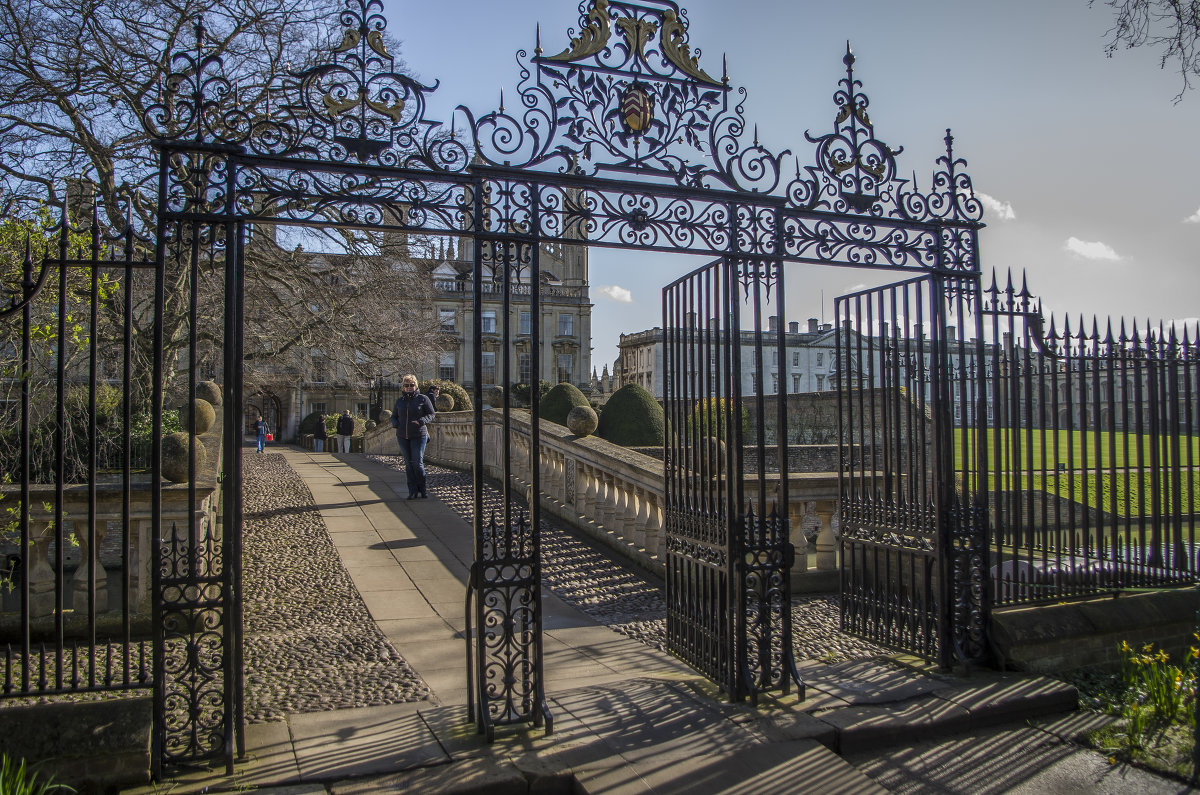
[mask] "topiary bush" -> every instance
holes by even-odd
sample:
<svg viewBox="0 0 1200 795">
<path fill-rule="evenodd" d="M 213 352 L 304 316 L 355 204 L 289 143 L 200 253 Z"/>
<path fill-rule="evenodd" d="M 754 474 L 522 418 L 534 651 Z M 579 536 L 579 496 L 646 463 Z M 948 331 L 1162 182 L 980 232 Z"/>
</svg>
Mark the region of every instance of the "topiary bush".
<svg viewBox="0 0 1200 795">
<path fill-rule="evenodd" d="M 473 401 L 465 389 L 461 386 L 451 381 L 442 379 L 429 379 L 418 383 L 418 390 L 425 395 L 433 385 L 440 388 L 440 396 L 450 396 L 453 401 L 453 406 L 446 411 L 473 411 Z"/>
<path fill-rule="evenodd" d="M 550 389 L 540 403 L 540 417 L 565 426 L 570 409 L 576 406 L 589 406 L 588 400 L 577 387 L 569 383 L 563 382 Z"/>
<path fill-rule="evenodd" d="M 596 435 L 610 442 L 623 446 L 662 446 L 664 438 L 664 413 L 662 408 L 649 392 L 635 383 L 629 383 L 617 390 L 608 400 L 600 417 Z"/>
<path fill-rule="evenodd" d="M 531 404 L 531 385 L 526 383 L 520 383 L 512 386 L 511 391 L 511 396 L 517 404 L 523 407 L 529 407 Z M 551 388 L 551 384 L 544 380 L 538 380 L 537 385 L 539 399 L 543 399 Z"/>
</svg>

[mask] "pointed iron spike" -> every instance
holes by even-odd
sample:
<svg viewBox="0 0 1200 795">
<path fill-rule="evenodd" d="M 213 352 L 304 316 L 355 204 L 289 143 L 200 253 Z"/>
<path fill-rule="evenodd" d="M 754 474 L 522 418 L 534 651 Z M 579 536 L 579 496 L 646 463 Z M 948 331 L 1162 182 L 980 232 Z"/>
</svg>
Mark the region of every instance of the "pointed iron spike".
<svg viewBox="0 0 1200 795">
<path fill-rule="evenodd" d="M 1105 337 L 1105 344 L 1111 348 L 1115 342 L 1113 332 L 1112 320 L 1110 316 L 1107 322 L 1107 325 Z"/>
<path fill-rule="evenodd" d="M 991 284 L 988 288 L 988 292 L 993 293 L 993 300 L 995 295 L 998 291 L 997 276 L 995 267 L 992 270 Z"/>
<path fill-rule="evenodd" d="M 535 55 L 541 55 L 543 51 L 542 49 L 540 35 L 540 21 L 536 26 L 536 38 Z"/>
<path fill-rule="evenodd" d="M 500 96 L 499 111 L 502 115 L 505 109 L 504 106 L 504 91 L 502 86 L 500 92 Z"/>
<path fill-rule="evenodd" d="M 912 186 L 914 192 L 919 192 L 918 180 L 916 171 L 914 170 L 912 173 Z"/>
<path fill-rule="evenodd" d="M 1121 317 L 1120 324 L 1119 339 L 1122 344 L 1127 343 L 1128 339 L 1126 329 L 1126 323 L 1124 317 Z"/>
<path fill-rule="evenodd" d="M 1055 317 L 1051 314 L 1048 335 L 1051 340 L 1056 339 L 1058 335 L 1056 328 L 1056 321 Z"/>
<path fill-rule="evenodd" d="M 723 84 L 729 84 L 729 78 L 727 66 L 727 54 L 723 54 L 722 76 L 722 80 Z"/>
<path fill-rule="evenodd" d="M 853 70 L 853 66 L 855 59 L 850 44 L 849 40 L 846 41 L 846 52 L 843 58 L 843 62 L 846 66 L 848 75 L 852 75 Z"/>
<path fill-rule="evenodd" d="M 1007 274 L 1007 284 L 1005 290 L 1006 294 L 1011 297 L 1015 293 L 1015 289 L 1012 278 L 1012 273 L 1011 268 Z"/>
<path fill-rule="evenodd" d="M 1030 298 L 1033 298 L 1032 294 L 1029 290 L 1027 282 L 1027 271 L 1023 268 L 1021 282 L 1022 282 L 1020 291 L 1023 296 Z"/>
<path fill-rule="evenodd" d="M 757 122 L 754 127 L 754 142 L 753 144 L 756 149 L 759 146 Z"/>
<path fill-rule="evenodd" d="M 1093 318 L 1092 331 L 1091 337 L 1096 340 L 1099 336 L 1098 318 L 1094 314 Z"/>
<path fill-rule="evenodd" d="M 953 137 L 951 133 L 951 128 L 946 128 L 946 134 L 944 140 L 946 147 L 947 158 L 953 163 Z"/>
</svg>

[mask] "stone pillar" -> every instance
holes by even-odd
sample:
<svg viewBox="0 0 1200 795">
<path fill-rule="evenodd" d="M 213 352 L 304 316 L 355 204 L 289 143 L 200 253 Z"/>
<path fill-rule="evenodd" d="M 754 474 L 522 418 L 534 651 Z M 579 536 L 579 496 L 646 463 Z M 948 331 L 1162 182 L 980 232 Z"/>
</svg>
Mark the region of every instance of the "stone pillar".
<svg viewBox="0 0 1200 795">
<path fill-rule="evenodd" d="M 48 521 L 38 521 L 30 519 L 30 549 L 31 561 L 23 561 L 22 565 L 26 566 L 29 580 L 30 602 L 29 609 L 31 618 L 38 618 L 52 615 L 55 608 L 55 574 L 48 562 L 49 547 L 52 540 Z"/>
<path fill-rule="evenodd" d="M 638 491 L 634 485 L 626 480 L 624 484 L 625 500 L 625 507 L 623 519 L 623 535 L 629 542 L 641 545 L 637 540 L 640 526 L 638 522 Z"/>
<path fill-rule="evenodd" d="M 76 615 L 85 615 L 87 610 L 89 567 L 94 566 L 95 592 L 95 610 L 97 614 L 108 611 L 107 575 L 99 560 L 99 549 L 107 530 L 107 520 L 97 518 L 95 530 L 95 549 L 91 546 L 88 532 L 76 532 L 81 552 L 81 561 L 73 577 L 73 607 Z"/>
<path fill-rule="evenodd" d="M 816 540 L 817 568 L 821 570 L 837 570 L 837 538 L 835 534 L 833 523 L 836 513 L 834 509 L 836 503 L 828 502 L 822 502 L 817 505 L 816 510 L 820 525 Z"/>
<path fill-rule="evenodd" d="M 657 556 L 660 546 L 662 534 L 662 527 L 661 498 L 657 493 L 648 491 L 648 519 L 646 524 L 644 549 L 652 556 Z"/>
<path fill-rule="evenodd" d="M 645 550 L 647 542 L 647 529 L 650 517 L 650 492 L 645 489 L 638 489 L 638 502 L 636 516 L 632 519 L 633 529 L 633 542 L 639 547 Z"/>
</svg>

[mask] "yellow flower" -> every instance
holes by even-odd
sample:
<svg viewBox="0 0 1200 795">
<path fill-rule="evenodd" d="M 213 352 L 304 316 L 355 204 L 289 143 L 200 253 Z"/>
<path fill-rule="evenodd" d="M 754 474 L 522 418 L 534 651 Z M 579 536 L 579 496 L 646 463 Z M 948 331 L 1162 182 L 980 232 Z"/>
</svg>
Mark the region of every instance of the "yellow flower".
<svg viewBox="0 0 1200 795">
<path fill-rule="evenodd" d="M 1153 653 L 1153 643 L 1148 643 L 1142 647 L 1142 653 Z"/>
<path fill-rule="evenodd" d="M 1157 657 L 1159 661 L 1165 663 L 1169 661 L 1169 657 L 1168 653 L 1164 650 L 1159 650 Z"/>
<path fill-rule="evenodd" d="M 1128 641 L 1122 641 L 1119 646 L 1119 652 L 1126 653 L 1131 651 L 1131 648 L 1127 642 Z"/>
</svg>

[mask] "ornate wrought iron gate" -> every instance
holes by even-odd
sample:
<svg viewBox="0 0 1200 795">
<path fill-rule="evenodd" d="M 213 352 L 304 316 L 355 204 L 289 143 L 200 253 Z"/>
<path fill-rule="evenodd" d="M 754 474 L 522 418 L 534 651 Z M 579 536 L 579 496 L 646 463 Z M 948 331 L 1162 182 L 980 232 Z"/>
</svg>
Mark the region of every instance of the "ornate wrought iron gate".
<svg viewBox="0 0 1200 795">
<path fill-rule="evenodd" d="M 986 657 L 988 515 L 986 507 L 986 421 L 976 421 L 976 413 L 986 403 L 982 370 L 970 363 L 982 361 L 980 294 L 977 277 L 936 274 L 838 298 L 834 309 L 837 321 L 836 380 L 839 399 L 842 629 L 949 667 L 953 661 L 978 662 Z"/>
<path fill-rule="evenodd" d="M 720 260 L 664 292 L 669 351 L 667 466 L 673 648 L 737 698 L 791 685 L 786 439 L 770 438 L 764 418 L 774 410 L 783 429 L 783 268 L 794 261 L 936 274 L 937 286 L 968 282 L 978 271 L 977 233 L 982 210 L 949 144 L 927 192 L 897 176 L 897 151 L 878 140 L 848 50 L 831 132 L 812 137 L 814 161 L 791 164 L 759 143 L 744 115 L 745 91 L 706 71 L 689 42 L 687 13 L 669 0 L 583 0 L 578 31 L 560 53 L 520 52 L 517 111 L 465 112 L 465 131 L 426 118 L 428 87 L 395 70 L 384 39 L 380 0 L 344 0 L 342 40 L 318 64 L 246 87 L 229 77 L 198 24 L 194 47 L 171 54 L 172 71 L 144 114 L 160 155 L 152 265 L 156 319 L 150 356 L 155 441 L 149 473 L 154 544 L 155 757 L 158 763 L 222 759 L 230 766 L 241 743 L 240 574 L 243 305 L 247 231 L 251 224 L 348 227 L 458 237 L 474 245 L 473 316 L 497 295 L 504 319 L 487 339 L 475 324 L 473 371 L 476 411 L 482 412 L 484 343 L 501 353 L 500 386 L 511 384 L 509 311 L 517 302 L 539 313 L 541 246 L 572 244 L 695 254 Z M 492 515 L 483 511 L 483 414 L 477 413 L 472 624 L 467 652 L 474 714 L 481 732 L 511 722 L 548 722 L 542 682 L 538 501 L 521 510 L 515 480 L 540 492 L 539 455 L 531 455 L 529 473 L 513 473 L 504 439 L 503 505 Z M 210 481 L 189 463 L 178 488 L 161 485 L 161 401 L 189 404 L 217 367 L 223 384 L 224 457 Z M 947 552 L 965 513 L 947 492 L 949 435 L 935 423 L 938 471 L 929 495 L 899 505 L 914 538 L 930 538 Z M 958 550 L 928 577 L 943 588 L 938 623 L 917 618 L 912 637 L 949 632 L 961 647 L 978 626 L 966 576 L 956 574 L 970 560 Z M 176 497 L 192 511 L 204 494 L 215 495 L 212 514 L 169 523 L 163 501 Z M 893 620 L 900 612 L 866 595 L 853 615 Z M 861 511 L 877 508 L 874 461 L 861 477 Z M 886 489 L 916 488 L 916 479 L 897 468 Z M 860 434 L 848 449 L 860 456 L 883 442 Z M 775 306 L 778 335 L 763 330 L 766 307 Z M 756 401 L 756 423 L 742 428 L 741 410 Z M 537 450 L 538 391 L 533 390 L 533 449 Z M 529 340 L 535 373 L 545 341 Z M 507 388 L 501 400 L 506 432 L 511 407 Z M 191 424 L 183 457 L 197 450 Z M 943 593 L 955 573 L 953 608 Z M 772 358 L 781 383 L 768 389 Z M 201 307 L 224 306 L 219 316 L 197 312 Z M 167 294 L 166 281 L 187 288 Z"/>
<path fill-rule="evenodd" d="M 701 268 L 663 289 L 666 448 L 665 506 L 668 648 L 721 686 L 733 700 L 780 688 L 785 694 L 795 680 L 803 697 L 804 688 L 794 667 L 789 574 L 795 553 L 789 537 L 787 441 L 781 431 L 768 441 L 765 412 L 775 410 L 775 429 L 785 428 L 783 401 L 766 397 L 768 378 L 784 373 L 783 274 L 780 262 L 724 259 Z M 763 331 L 763 320 L 773 308 L 775 328 Z M 746 403 L 756 403 L 751 426 Z"/>
</svg>

